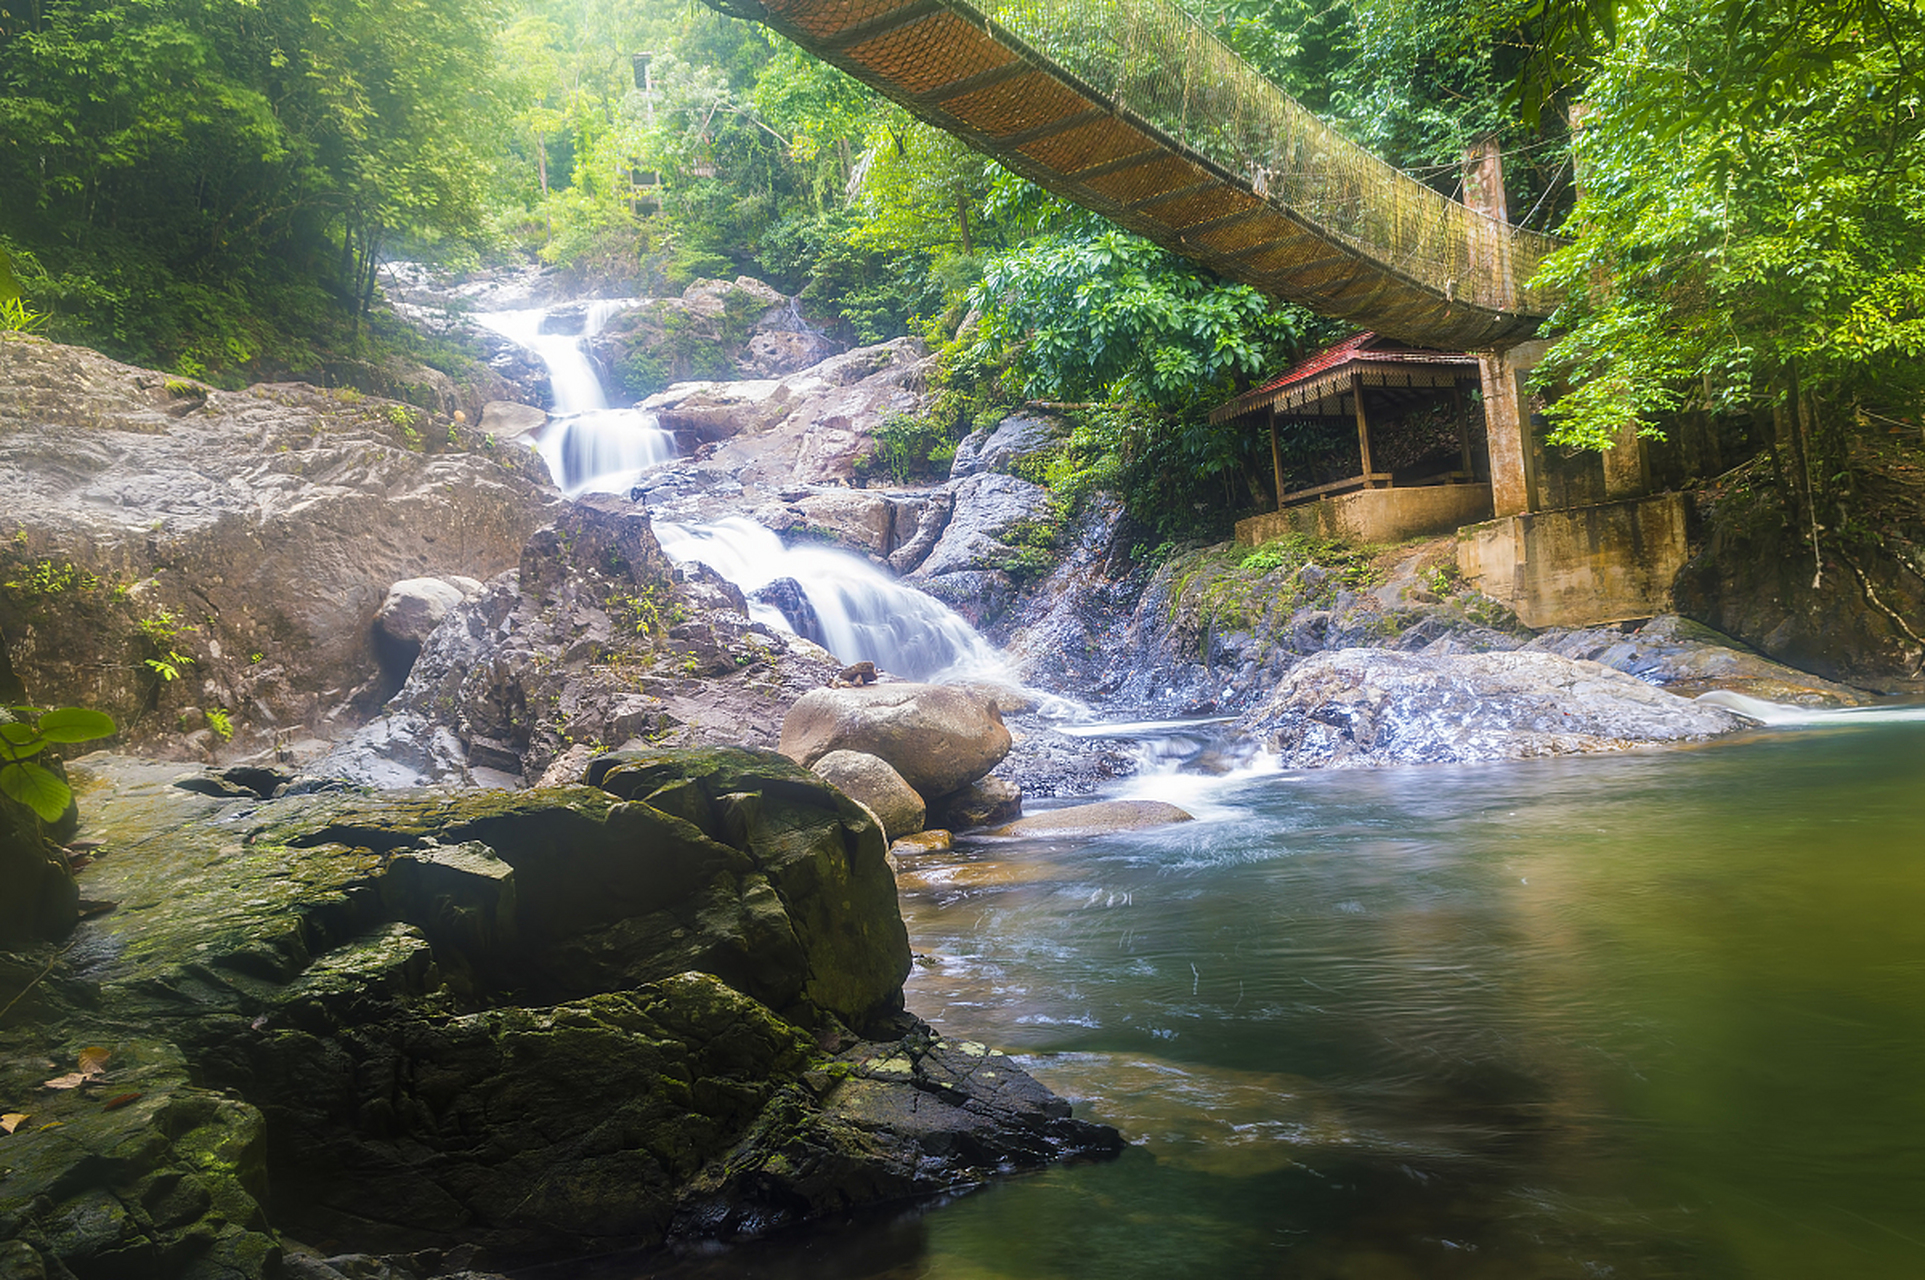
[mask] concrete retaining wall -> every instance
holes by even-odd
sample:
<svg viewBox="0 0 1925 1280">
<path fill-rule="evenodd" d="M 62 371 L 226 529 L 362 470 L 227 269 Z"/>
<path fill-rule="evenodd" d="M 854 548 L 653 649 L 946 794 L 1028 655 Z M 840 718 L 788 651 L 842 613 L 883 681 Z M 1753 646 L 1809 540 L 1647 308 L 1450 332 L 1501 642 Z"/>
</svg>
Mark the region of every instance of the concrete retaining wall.
<svg viewBox="0 0 1925 1280">
<path fill-rule="evenodd" d="M 1463 525 L 1488 519 L 1492 513 L 1491 488 L 1483 484 L 1455 484 L 1359 491 L 1245 519 L 1236 525 L 1237 544 L 1251 547 L 1291 533 L 1318 538 L 1375 543 L 1393 543 L 1420 536 L 1449 533 Z"/>
<path fill-rule="evenodd" d="M 1680 494 L 1665 494 L 1584 507 L 1509 516 L 1460 530 L 1456 554 L 1460 574 L 1484 593 L 1508 604 L 1528 627 L 1585 626 L 1652 617 L 1670 609 L 1672 585 L 1687 556 L 1684 500 Z"/>
</svg>

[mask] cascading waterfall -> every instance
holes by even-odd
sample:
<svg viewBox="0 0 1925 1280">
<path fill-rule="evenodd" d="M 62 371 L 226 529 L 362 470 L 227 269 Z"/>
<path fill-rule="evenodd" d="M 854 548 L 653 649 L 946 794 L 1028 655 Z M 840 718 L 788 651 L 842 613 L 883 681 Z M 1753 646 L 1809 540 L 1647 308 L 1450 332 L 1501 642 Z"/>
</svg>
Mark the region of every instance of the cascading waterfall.
<svg viewBox="0 0 1925 1280">
<path fill-rule="evenodd" d="M 776 533 L 744 517 L 730 516 L 710 524 L 680 524 L 656 520 L 654 530 L 665 554 L 677 562 L 701 561 L 748 594 L 785 579 L 794 580 L 813 612 L 821 634 L 813 637 L 846 662 L 873 661 L 884 672 L 915 680 L 972 678 L 1004 683 L 1014 683 L 999 653 L 958 614 L 930 596 L 905 585 L 855 555 L 823 547 L 785 547 Z M 750 602 L 756 619 L 795 631 L 783 612 L 768 603 Z"/>
<path fill-rule="evenodd" d="M 644 471 L 677 456 L 672 434 L 662 429 L 654 415 L 640 410 L 609 407 L 603 388 L 582 343 L 600 331 L 610 317 L 636 304 L 634 299 L 589 301 L 581 335 L 542 333 L 541 327 L 549 312 L 541 309 L 476 314 L 475 321 L 535 353 L 549 370 L 554 407 L 551 421 L 535 442 L 558 485 L 571 497 L 587 492 L 623 492 L 633 485 Z"/>
</svg>

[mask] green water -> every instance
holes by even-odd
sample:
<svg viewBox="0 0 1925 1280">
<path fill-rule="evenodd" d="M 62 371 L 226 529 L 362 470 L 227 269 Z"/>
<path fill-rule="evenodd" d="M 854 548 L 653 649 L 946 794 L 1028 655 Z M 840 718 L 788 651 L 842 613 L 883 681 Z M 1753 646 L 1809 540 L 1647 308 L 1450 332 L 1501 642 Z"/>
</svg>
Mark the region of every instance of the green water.
<svg viewBox="0 0 1925 1280">
<path fill-rule="evenodd" d="M 1116 1163 L 1057 1169 L 894 1218 L 800 1233 L 663 1273 L 771 1277 L 1295 1277 L 1364 1280 L 1465 1277 L 1925 1277 L 1925 724 L 1773 732 L 1704 749 L 1493 766 L 1271 776 L 1216 784 L 1170 779 L 1204 821 L 1109 839 L 966 848 L 908 868 L 903 904 L 918 962 L 908 1003 L 942 1030 L 1017 1050 L 1036 1075 L 1137 1144 Z"/>
</svg>

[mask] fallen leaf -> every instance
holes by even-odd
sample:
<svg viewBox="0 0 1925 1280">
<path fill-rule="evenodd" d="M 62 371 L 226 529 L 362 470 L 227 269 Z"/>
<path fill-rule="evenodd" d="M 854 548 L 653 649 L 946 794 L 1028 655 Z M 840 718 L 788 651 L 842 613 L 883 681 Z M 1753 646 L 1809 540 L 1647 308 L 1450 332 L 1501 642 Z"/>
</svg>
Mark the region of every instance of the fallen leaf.
<svg viewBox="0 0 1925 1280">
<path fill-rule="evenodd" d="M 77 1088 L 86 1083 L 91 1078 L 81 1072 L 75 1072 L 67 1075 L 44 1081 L 43 1088 L 61 1090 Z"/>
<path fill-rule="evenodd" d="M 109 913 L 117 909 L 118 905 L 116 901 L 84 899 L 79 899 L 78 908 L 78 918 L 85 920 Z"/>
<path fill-rule="evenodd" d="M 0 1115 L 0 1133 L 11 1135 L 18 1127 L 30 1118 L 28 1114 L 22 1113 L 6 1113 Z"/>
<path fill-rule="evenodd" d="M 103 1110 L 111 1111 L 128 1105 L 144 1096 L 142 1092 L 134 1091 L 120 1094 L 106 1101 L 103 1106 Z"/>
<path fill-rule="evenodd" d="M 81 1050 L 78 1059 L 78 1064 L 82 1075 L 91 1078 L 105 1074 L 105 1066 L 111 1055 L 108 1050 L 100 1046 L 89 1046 Z"/>
</svg>

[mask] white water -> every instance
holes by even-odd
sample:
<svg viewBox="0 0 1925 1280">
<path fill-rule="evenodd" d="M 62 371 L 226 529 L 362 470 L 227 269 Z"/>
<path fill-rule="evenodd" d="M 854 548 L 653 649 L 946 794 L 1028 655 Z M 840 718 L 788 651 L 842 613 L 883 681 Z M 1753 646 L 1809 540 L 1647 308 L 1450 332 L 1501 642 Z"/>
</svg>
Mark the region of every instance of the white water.
<svg viewBox="0 0 1925 1280">
<path fill-rule="evenodd" d="M 1861 725 L 1877 722 L 1925 722 L 1925 706 L 1915 705 L 1892 707 L 1812 708 L 1775 703 L 1724 690 L 1717 690 L 1699 696 L 1697 701 L 1726 708 L 1766 726 L 1779 727 Z"/>
<path fill-rule="evenodd" d="M 822 547 L 786 547 L 774 532 L 744 517 L 733 516 L 708 524 L 653 523 L 664 553 L 677 562 L 701 561 L 748 594 L 786 577 L 797 582 L 822 626 L 821 643 L 845 662 L 873 661 L 884 672 L 913 680 L 978 680 L 1013 683 L 1002 657 L 961 616 L 930 596 L 906 586 L 858 556 Z M 772 606 L 751 602 L 757 620 L 793 631 L 787 619 Z"/>
<path fill-rule="evenodd" d="M 536 354 L 549 370 L 554 407 L 550 422 L 534 442 L 559 487 L 572 498 L 584 492 L 623 492 L 634 485 L 644 471 L 677 456 L 672 434 L 662 429 L 653 414 L 634 409 L 611 408 L 582 342 L 599 331 L 611 316 L 635 304 L 633 299 L 591 301 L 582 335 L 540 333 L 541 323 L 548 313 L 541 309 L 476 314 L 475 321 Z"/>
</svg>

